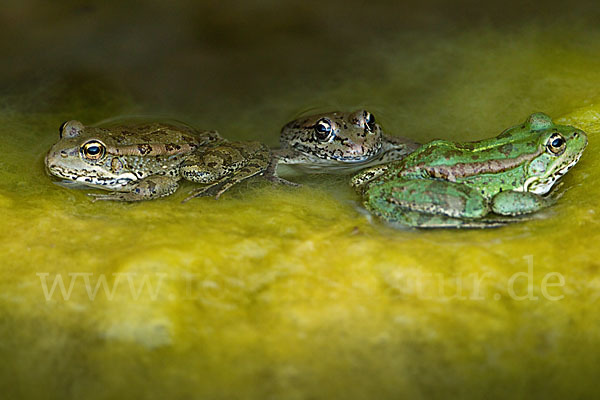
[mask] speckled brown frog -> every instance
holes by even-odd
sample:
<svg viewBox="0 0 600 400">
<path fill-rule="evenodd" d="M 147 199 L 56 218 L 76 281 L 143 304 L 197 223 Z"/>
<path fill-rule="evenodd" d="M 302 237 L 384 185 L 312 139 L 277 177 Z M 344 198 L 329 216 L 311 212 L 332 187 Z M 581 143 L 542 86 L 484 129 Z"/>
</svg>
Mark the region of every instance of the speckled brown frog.
<svg viewBox="0 0 600 400">
<path fill-rule="evenodd" d="M 230 142 L 224 139 L 215 131 L 199 131 L 183 125 L 156 122 L 105 127 L 84 126 L 80 121 L 68 121 L 60 128 L 60 141 L 54 145 L 48 153 L 45 160 L 47 170 L 50 174 L 72 183 L 76 182 L 93 188 L 109 190 L 107 194 L 89 194 L 98 200 L 132 201 L 149 200 L 171 195 L 177 190 L 179 179 L 184 179 L 204 185 L 192 192 L 186 201 L 194 197 L 212 194 L 217 198 L 232 186 L 250 177 L 264 173 L 269 163 L 271 153 L 267 146 L 256 142 Z"/>
<path fill-rule="evenodd" d="M 407 138 L 391 136 L 383 133 L 381 128 L 375 121 L 375 116 L 365 109 L 351 112 L 332 112 L 307 116 L 297 119 L 286 124 L 282 129 L 280 139 L 281 148 L 273 151 L 273 156 L 269 170 L 269 175 L 276 175 L 278 165 L 289 165 L 306 173 L 351 173 L 371 166 L 399 160 L 418 148 L 419 144 Z"/>
</svg>

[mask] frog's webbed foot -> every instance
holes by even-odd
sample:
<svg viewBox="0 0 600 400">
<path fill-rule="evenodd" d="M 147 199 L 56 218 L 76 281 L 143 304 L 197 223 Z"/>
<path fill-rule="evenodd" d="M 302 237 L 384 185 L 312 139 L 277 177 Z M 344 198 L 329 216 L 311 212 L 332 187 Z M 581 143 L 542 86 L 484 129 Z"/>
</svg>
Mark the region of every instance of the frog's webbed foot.
<svg viewBox="0 0 600 400">
<path fill-rule="evenodd" d="M 523 220 L 516 217 L 501 217 L 503 216 L 477 219 L 467 219 L 450 217 L 445 215 L 438 215 L 423 213 L 417 211 L 403 210 L 392 218 L 388 216 L 383 218 L 387 225 L 399 229 L 413 228 L 424 229 L 484 229 L 501 227 L 515 222 Z"/>
<path fill-rule="evenodd" d="M 89 186 L 88 186 L 76 181 L 69 180 L 63 179 L 65 180 L 57 181 L 53 181 L 53 184 L 66 188 L 71 189 L 89 189 Z"/>
<path fill-rule="evenodd" d="M 277 176 L 273 174 L 264 174 L 263 177 L 270 182 L 274 184 L 280 184 L 295 187 L 300 187 L 303 185 L 298 183 L 292 182 Z"/>
<path fill-rule="evenodd" d="M 290 153 L 288 150 L 281 150 L 273 150 L 272 152 L 270 161 L 268 166 L 263 173 L 263 177 L 270 182 L 274 184 L 281 184 L 290 186 L 295 187 L 299 187 L 303 185 L 295 183 L 282 178 L 277 175 L 277 167 L 282 157 L 284 157 Z"/>
<path fill-rule="evenodd" d="M 218 199 L 220 195 L 236 184 L 251 177 L 264 173 L 268 168 L 270 157 L 270 150 L 264 145 L 258 142 L 228 142 L 190 156 L 183 164 L 180 171 L 184 178 L 193 182 L 205 184 L 206 185 L 191 192 L 184 202 L 196 197 L 212 195 L 214 188 L 218 188 L 214 198 Z"/>
<path fill-rule="evenodd" d="M 241 182 L 252 177 L 260 174 L 264 171 L 262 167 L 251 164 L 244 167 L 236 171 L 234 175 L 228 176 L 223 179 L 200 188 L 191 191 L 189 196 L 181 202 L 186 202 L 196 197 L 210 196 L 214 195 L 215 199 L 219 199 L 221 195 L 232 187 Z"/>
<path fill-rule="evenodd" d="M 141 195 L 137 192 L 109 192 L 103 194 L 91 193 L 87 193 L 88 196 L 92 197 L 92 202 L 101 201 L 115 201 L 132 202 L 150 200 L 164 196 L 149 196 Z"/>
<path fill-rule="evenodd" d="M 564 181 L 563 183 L 562 181 L 557 184 L 552 189 L 546 196 L 544 196 L 547 201 L 547 205 L 552 205 L 556 203 L 567 191 L 569 189 L 561 190 L 564 186 Z"/>
<path fill-rule="evenodd" d="M 188 197 L 181 201 L 181 203 L 185 203 L 189 201 L 194 198 L 199 197 L 205 196 L 204 192 L 206 191 L 202 190 L 193 190 L 195 191 L 191 191 Z"/>
<path fill-rule="evenodd" d="M 87 195 L 92 198 L 92 202 L 101 201 L 136 201 L 130 198 L 130 193 L 114 192 L 110 192 L 102 194 L 96 193 L 88 193 Z M 142 198 L 137 200 L 143 200 Z"/>
<path fill-rule="evenodd" d="M 181 203 L 185 203 L 194 198 L 199 197 L 206 197 L 214 195 L 217 200 L 221 193 L 220 189 L 216 194 L 215 191 L 219 186 L 222 182 L 219 181 L 212 184 L 207 185 L 197 189 L 192 190 L 186 198 Z"/>
<path fill-rule="evenodd" d="M 479 229 L 499 228 L 513 223 L 527 221 L 533 219 L 531 216 L 511 216 L 489 215 L 482 218 L 457 218 L 439 214 L 430 214 L 396 207 L 395 212 L 391 213 L 370 211 L 384 221 L 385 224 L 394 228 L 399 229 Z"/>
</svg>

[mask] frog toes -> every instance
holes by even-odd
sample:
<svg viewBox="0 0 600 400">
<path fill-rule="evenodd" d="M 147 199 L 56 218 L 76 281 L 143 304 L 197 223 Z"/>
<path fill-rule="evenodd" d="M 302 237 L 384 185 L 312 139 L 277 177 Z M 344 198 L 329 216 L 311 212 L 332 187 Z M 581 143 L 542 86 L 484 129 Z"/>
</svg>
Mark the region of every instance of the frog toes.
<svg viewBox="0 0 600 400">
<path fill-rule="evenodd" d="M 91 202 L 110 200 L 118 200 L 115 196 L 114 194 L 102 194 L 92 193 L 88 193 L 87 196 L 91 197 Z"/>
<path fill-rule="evenodd" d="M 195 190 L 194 190 L 190 192 L 190 194 L 180 203 L 185 203 L 196 197 L 201 197 L 208 196 L 208 188 L 203 188 Z M 217 194 L 216 198 L 218 198 L 219 194 Z"/>
<path fill-rule="evenodd" d="M 295 187 L 301 187 L 302 185 L 298 183 L 292 182 L 274 175 L 267 175 L 269 176 L 264 176 L 264 178 L 272 183 L 276 184 L 280 184 Z"/>
<path fill-rule="evenodd" d="M 88 197 L 92 197 L 92 202 L 101 201 L 119 201 L 132 202 L 139 201 L 147 199 L 128 193 L 114 192 L 110 192 L 105 194 L 88 193 Z"/>
</svg>

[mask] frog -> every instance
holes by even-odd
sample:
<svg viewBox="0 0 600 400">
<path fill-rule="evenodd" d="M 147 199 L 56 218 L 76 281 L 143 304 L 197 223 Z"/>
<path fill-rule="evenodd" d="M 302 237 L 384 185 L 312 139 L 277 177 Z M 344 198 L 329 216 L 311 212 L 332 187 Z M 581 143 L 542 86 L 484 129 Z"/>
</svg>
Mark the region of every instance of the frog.
<svg viewBox="0 0 600 400">
<path fill-rule="evenodd" d="M 204 185 L 194 190 L 183 202 L 199 196 L 213 195 L 217 199 L 232 186 L 246 179 L 264 173 L 270 162 L 270 148 L 258 142 L 235 142 L 226 140 L 213 130 L 198 130 L 183 124 L 167 122 L 145 122 L 125 123 L 110 127 L 87 126 L 77 120 L 64 122 L 59 129 L 60 140 L 50 149 L 45 158 L 46 169 L 49 174 L 62 179 L 67 184 L 79 184 L 84 186 L 109 191 L 101 194 L 89 193 L 93 199 L 131 202 L 156 199 L 172 195 L 178 188 L 181 179 Z"/>
<path fill-rule="evenodd" d="M 272 151 L 272 157 L 267 175 L 270 180 L 288 184 L 297 185 L 279 177 L 277 170 L 280 165 L 289 165 L 303 173 L 349 174 L 371 166 L 401 159 L 421 145 L 411 139 L 385 134 L 372 113 L 363 109 L 350 112 L 335 111 L 305 116 L 286 123 L 281 130 L 280 139 L 280 148 Z"/>
<path fill-rule="evenodd" d="M 568 171 L 578 163 L 587 145 L 587 134 L 574 126 L 556 125 L 549 116 L 543 113 L 533 113 L 523 123 L 507 129 L 496 137 L 479 141 L 458 143 L 445 140 L 433 140 L 401 160 L 364 170 L 352 177 L 351 184 L 362 198 L 362 202 L 367 210 L 387 223 L 401 227 L 424 228 L 482 228 L 502 226 L 528 216 L 555 203 L 560 196 L 553 188 Z"/>
</svg>

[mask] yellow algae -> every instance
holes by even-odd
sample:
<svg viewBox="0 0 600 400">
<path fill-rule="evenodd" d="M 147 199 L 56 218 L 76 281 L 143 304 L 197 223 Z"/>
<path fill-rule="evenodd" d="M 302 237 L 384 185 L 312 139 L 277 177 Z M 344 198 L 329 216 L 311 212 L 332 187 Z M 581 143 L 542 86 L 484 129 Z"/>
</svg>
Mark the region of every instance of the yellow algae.
<svg viewBox="0 0 600 400">
<path fill-rule="evenodd" d="M 598 240 L 596 154 L 598 131 L 593 129 L 600 107 L 591 106 L 558 119 L 587 128 L 591 143 L 581 162 L 565 179 L 566 193 L 557 204 L 532 221 L 487 231 L 406 231 L 387 228 L 358 211 L 357 200 L 341 177 L 322 183 L 303 177 L 304 188 L 274 187 L 258 180 L 240 186 L 220 200 L 206 199 L 180 204 L 190 186 L 186 184 L 174 198 L 135 204 L 90 202 L 84 191 L 59 188 L 39 172 L 23 177 L 33 188 L 17 195 L 4 185 L 3 196 L 13 198 L 2 203 L 2 305 L 5 335 L 12 330 L 4 356 L 21 375 L 49 381 L 43 370 L 58 362 L 62 373 L 73 375 L 80 386 L 99 378 L 121 394 L 141 390 L 151 397 L 152 382 L 161 382 L 162 388 L 176 394 L 232 395 L 242 389 L 257 398 L 284 393 L 291 398 L 313 395 L 328 399 L 353 384 L 362 389 L 348 392 L 349 397 L 415 395 L 453 387 L 458 395 L 505 391 L 506 384 L 524 373 L 541 381 L 554 376 L 554 387 L 564 390 L 576 381 L 583 385 L 594 369 L 592 356 L 584 349 L 600 339 L 593 318 L 598 297 L 596 246 Z M 455 385 L 469 381 L 469 393 Z M 38 393 L 34 387 L 20 390 L 32 396 Z M 34 329 L 46 336 L 41 342 L 30 330 Z M 65 293 L 59 284 L 51 291 L 56 279 L 63 279 Z M 46 361 L 33 365 L 39 354 L 45 354 Z M 532 382 L 516 390 L 528 393 Z M 575 375 L 573 368 L 587 369 Z M 121 374 L 135 377 L 123 381 Z"/>
<path fill-rule="evenodd" d="M 462 25 L 459 30 L 397 33 L 394 29 L 365 41 L 321 67 L 284 61 L 305 57 L 313 47 L 301 40 L 293 46 L 278 42 L 279 31 L 268 31 L 272 46 L 290 56 L 279 61 L 266 57 L 271 49 L 245 38 L 220 43 L 235 55 L 207 63 L 206 94 L 180 100 L 161 79 L 152 79 L 161 91 L 144 81 L 132 97 L 114 81 L 89 71 L 39 88 L 41 111 L 6 100 L 0 114 L 0 351 L 0 391 L 8 398 L 243 398 L 256 399 L 558 397 L 591 397 L 598 374 L 600 271 L 599 255 L 600 227 L 600 125 L 598 32 L 589 25 L 517 20 L 520 26 Z M 43 155 L 58 138 L 57 128 L 64 119 L 77 118 L 89 123 L 120 114 L 163 112 L 160 103 L 143 103 L 159 97 L 175 102 L 173 114 L 201 128 L 215 128 L 231 139 L 258 139 L 275 146 L 279 127 L 301 109 L 368 107 L 388 131 L 424 141 L 438 137 L 469 141 L 495 135 L 537 111 L 549 112 L 557 122 L 576 125 L 587 131 L 590 143 L 579 164 L 564 177 L 563 198 L 530 221 L 490 230 L 396 230 L 381 224 L 363 212 L 345 177 L 305 176 L 295 178 L 303 187 L 273 186 L 259 178 L 238 185 L 218 200 L 203 198 L 180 204 L 194 185 L 185 182 L 173 197 L 135 204 L 89 201 L 86 191 L 59 187 L 43 172 Z M 248 56 L 254 70 L 251 81 L 233 67 Z M 314 50 L 314 60 L 329 53 L 341 42 L 333 40 Z M 196 56 L 191 45 L 177 60 L 186 67 Z M 307 7 L 299 4 L 293 13 L 312 17 Z M 227 16 L 210 14 L 216 29 Z M 234 85 L 220 75 L 235 74 L 240 78 Z M 356 30 L 356 25 L 345 25 L 345 36 Z M 21 102 L 38 100 L 30 93 Z"/>
</svg>

